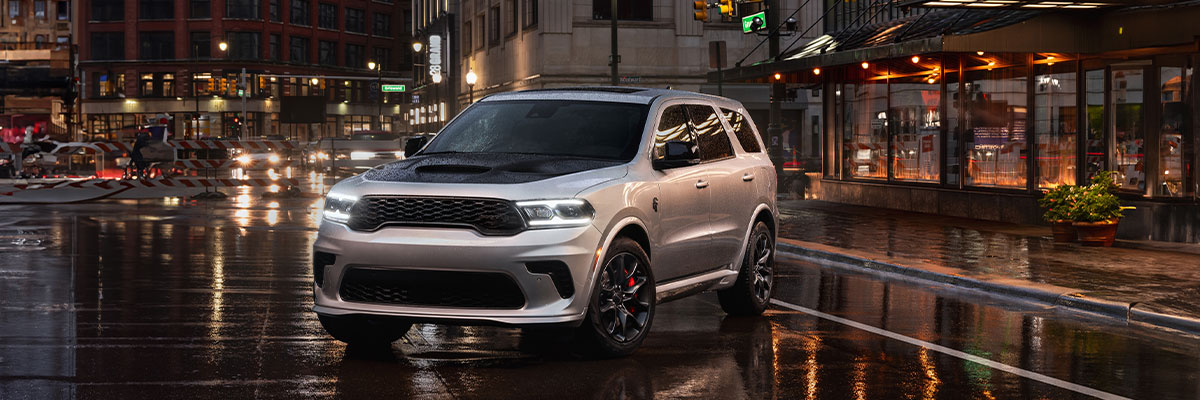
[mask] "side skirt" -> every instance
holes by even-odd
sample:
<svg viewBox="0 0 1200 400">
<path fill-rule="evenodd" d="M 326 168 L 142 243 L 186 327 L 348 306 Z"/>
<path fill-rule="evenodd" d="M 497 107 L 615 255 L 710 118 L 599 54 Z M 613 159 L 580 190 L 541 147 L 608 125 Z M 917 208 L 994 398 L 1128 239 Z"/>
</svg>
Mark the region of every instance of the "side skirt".
<svg viewBox="0 0 1200 400">
<path fill-rule="evenodd" d="M 656 303 L 660 304 L 685 297 L 708 290 L 719 283 L 723 283 L 730 282 L 737 277 L 739 271 L 735 270 L 730 270 L 728 265 L 726 265 L 714 270 L 680 278 L 657 285 L 656 296 Z"/>
</svg>

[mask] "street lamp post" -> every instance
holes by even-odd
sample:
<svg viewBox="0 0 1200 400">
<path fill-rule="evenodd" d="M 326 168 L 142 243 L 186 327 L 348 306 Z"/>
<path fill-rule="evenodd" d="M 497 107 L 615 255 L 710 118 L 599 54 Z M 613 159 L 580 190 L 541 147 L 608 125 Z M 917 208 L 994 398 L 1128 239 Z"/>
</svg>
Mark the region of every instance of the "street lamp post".
<svg viewBox="0 0 1200 400">
<path fill-rule="evenodd" d="M 369 61 L 367 65 L 369 70 L 375 70 L 377 73 L 377 91 L 378 89 L 377 98 L 377 130 L 383 130 L 382 117 L 382 105 L 384 93 L 382 90 L 382 70 L 383 66 L 373 61 Z"/>
<path fill-rule="evenodd" d="M 417 130 L 412 126 L 420 124 L 419 123 L 421 116 L 414 112 L 419 109 L 416 104 L 410 101 L 409 104 L 410 115 L 412 119 L 409 122 L 410 134 Z M 418 68 L 425 65 L 422 63 L 413 62 L 412 64 L 414 75 L 414 87 L 418 83 L 417 78 L 422 75 L 421 71 Z M 419 41 L 413 41 L 412 46 L 413 51 L 418 54 L 422 51 L 423 43 Z M 416 61 L 416 56 L 414 56 L 414 61 Z"/>
<path fill-rule="evenodd" d="M 469 88 L 469 104 L 473 104 L 473 87 L 476 83 L 478 78 L 477 74 L 472 70 L 467 71 L 469 72 L 466 75 L 466 82 Z"/>
<path fill-rule="evenodd" d="M 434 116 L 437 119 L 438 125 L 439 128 L 443 122 L 441 116 L 444 112 L 443 107 L 440 103 L 440 91 L 438 87 L 442 80 L 442 76 L 439 72 L 439 74 L 432 75 L 434 97 L 435 97 L 434 105 L 436 109 Z"/>
<path fill-rule="evenodd" d="M 198 139 L 200 124 L 200 99 L 196 79 L 196 73 L 192 71 L 191 76 L 192 87 L 195 104 L 195 114 L 193 120 L 193 126 L 192 135 L 194 139 Z M 218 42 L 218 49 L 223 53 L 227 50 L 228 44 L 224 41 Z M 197 44 L 193 44 L 193 52 L 198 58 L 199 54 L 199 47 Z"/>
</svg>

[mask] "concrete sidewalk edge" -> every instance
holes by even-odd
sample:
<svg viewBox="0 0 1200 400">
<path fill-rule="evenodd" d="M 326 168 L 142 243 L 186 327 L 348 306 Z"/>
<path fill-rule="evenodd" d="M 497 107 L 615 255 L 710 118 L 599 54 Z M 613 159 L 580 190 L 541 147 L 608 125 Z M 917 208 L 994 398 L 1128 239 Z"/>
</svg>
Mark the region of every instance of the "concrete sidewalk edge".
<svg viewBox="0 0 1200 400">
<path fill-rule="evenodd" d="M 1138 324 L 1179 331 L 1189 334 L 1200 335 L 1200 319 L 1161 313 L 1138 308 L 1136 303 L 1115 301 L 1096 298 L 1076 289 L 1033 282 L 1017 279 L 980 279 L 964 276 L 959 269 L 929 264 L 919 267 L 902 265 L 894 262 L 874 259 L 869 253 L 780 237 L 777 242 L 777 251 L 797 256 L 822 260 L 838 265 L 850 266 L 855 270 L 879 271 L 924 281 L 928 281 L 1031 301 L 1115 318 L 1131 325 Z"/>
</svg>

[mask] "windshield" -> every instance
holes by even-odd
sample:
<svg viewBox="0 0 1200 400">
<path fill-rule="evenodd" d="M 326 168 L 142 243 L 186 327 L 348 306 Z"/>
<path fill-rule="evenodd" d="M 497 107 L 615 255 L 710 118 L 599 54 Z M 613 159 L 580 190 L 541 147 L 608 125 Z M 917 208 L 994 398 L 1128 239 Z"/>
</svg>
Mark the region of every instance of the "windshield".
<svg viewBox="0 0 1200 400">
<path fill-rule="evenodd" d="M 479 103 L 468 108 L 438 135 L 421 154 L 447 153 L 514 153 L 606 159 L 628 161 L 636 154 L 641 138 L 648 109 L 647 105 L 600 102 L 558 101 L 502 101 Z"/>
</svg>

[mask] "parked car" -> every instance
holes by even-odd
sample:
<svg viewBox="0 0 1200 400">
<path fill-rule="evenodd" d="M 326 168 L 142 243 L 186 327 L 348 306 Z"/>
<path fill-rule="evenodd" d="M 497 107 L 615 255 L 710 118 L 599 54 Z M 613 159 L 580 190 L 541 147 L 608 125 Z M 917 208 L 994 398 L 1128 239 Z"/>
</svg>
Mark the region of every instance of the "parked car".
<svg viewBox="0 0 1200 400">
<path fill-rule="evenodd" d="M 365 170 L 392 161 L 403 159 L 403 149 L 399 136 L 392 134 L 384 134 L 373 133 L 369 134 L 353 134 L 350 139 L 334 138 L 322 138 L 309 148 L 307 159 L 309 165 L 322 170 L 331 171 L 339 169 Z"/>
<path fill-rule="evenodd" d="M 682 91 L 626 88 L 582 88 L 529 91 L 492 95 L 468 107 L 415 155 L 339 182 L 328 193 L 314 250 L 314 309 L 325 329 L 336 339 L 357 346 L 388 344 L 405 334 L 412 323 L 496 324 L 524 327 L 552 327 L 577 329 L 583 349 L 600 357 L 631 354 L 650 332 L 659 303 L 714 289 L 725 312 L 737 315 L 760 315 L 771 298 L 777 221 L 775 172 L 743 104 L 730 99 Z"/>
</svg>

